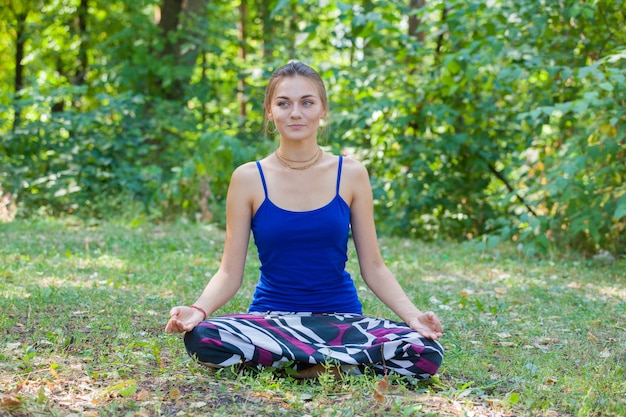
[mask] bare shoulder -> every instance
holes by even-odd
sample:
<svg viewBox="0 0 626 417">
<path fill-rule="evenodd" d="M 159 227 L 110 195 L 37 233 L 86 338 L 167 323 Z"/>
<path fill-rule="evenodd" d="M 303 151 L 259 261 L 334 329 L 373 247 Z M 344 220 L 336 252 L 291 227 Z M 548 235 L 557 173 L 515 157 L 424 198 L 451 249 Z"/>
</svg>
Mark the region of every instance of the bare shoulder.
<svg viewBox="0 0 626 417">
<path fill-rule="evenodd" d="M 246 183 L 255 178 L 258 177 L 258 169 L 255 162 L 248 162 L 241 165 L 234 170 L 231 177 L 231 182 L 233 181 L 242 182 Z"/>
<path fill-rule="evenodd" d="M 241 165 L 234 170 L 231 176 L 228 194 L 230 201 L 240 205 L 244 204 L 253 210 L 260 205 L 264 198 L 263 189 L 258 169 L 255 162 L 249 162 Z"/>
<path fill-rule="evenodd" d="M 352 181 L 359 181 L 367 180 L 369 183 L 369 174 L 364 164 L 356 159 L 349 157 L 343 157 L 343 170 L 345 177 Z"/>
<path fill-rule="evenodd" d="M 255 195 L 255 189 L 258 188 L 259 178 L 258 171 L 254 162 L 248 162 L 236 168 L 233 172 L 231 176 L 229 188 L 229 194 L 245 198 L 247 200 Z"/>
<path fill-rule="evenodd" d="M 340 193 L 344 199 L 353 210 L 356 210 L 358 206 L 369 207 L 372 197 L 372 192 L 369 174 L 363 163 L 351 157 L 343 157 L 343 163 L 342 176 Z"/>
</svg>

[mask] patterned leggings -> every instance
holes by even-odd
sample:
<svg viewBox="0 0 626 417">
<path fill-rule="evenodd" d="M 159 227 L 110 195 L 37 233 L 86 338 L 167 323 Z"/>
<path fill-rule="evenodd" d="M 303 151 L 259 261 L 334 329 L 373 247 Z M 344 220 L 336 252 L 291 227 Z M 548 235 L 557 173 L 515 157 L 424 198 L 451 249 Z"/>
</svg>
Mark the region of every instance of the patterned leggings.
<svg viewBox="0 0 626 417">
<path fill-rule="evenodd" d="M 439 343 L 425 338 L 402 323 L 352 314 L 273 313 L 229 315 L 205 320 L 184 337 L 187 353 L 201 362 L 220 367 L 241 364 L 282 368 L 288 364 L 298 370 L 314 364 L 329 363 L 373 368 L 378 374 L 387 371 L 424 380 L 437 372 L 443 358 L 443 349 Z"/>
</svg>

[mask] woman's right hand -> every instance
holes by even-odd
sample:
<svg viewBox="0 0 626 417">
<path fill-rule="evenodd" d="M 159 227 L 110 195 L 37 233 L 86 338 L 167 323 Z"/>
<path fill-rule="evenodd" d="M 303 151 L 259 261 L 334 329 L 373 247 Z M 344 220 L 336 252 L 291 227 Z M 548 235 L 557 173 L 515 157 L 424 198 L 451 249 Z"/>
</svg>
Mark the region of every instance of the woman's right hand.
<svg viewBox="0 0 626 417">
<path fill-rule="evenodd" d="M 199 310 L 185 306 L 178 306 L 172 308 L 170 312 L 170 318 L 164 330 L 168 333 L 178 333 L 191 331 L 194 328 L 204 319 L 203 314 Z"/>
</svg>

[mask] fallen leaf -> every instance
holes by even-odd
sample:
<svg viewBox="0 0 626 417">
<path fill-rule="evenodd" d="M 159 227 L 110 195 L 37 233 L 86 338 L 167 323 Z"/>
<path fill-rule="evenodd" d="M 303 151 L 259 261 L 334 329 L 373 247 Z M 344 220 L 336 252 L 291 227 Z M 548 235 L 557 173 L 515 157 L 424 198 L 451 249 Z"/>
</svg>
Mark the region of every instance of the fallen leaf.
<svg viewBox="0 0 626 417">
<path fill-rule="evenodd" d="M 507 288 L 500 287 L 496 287 L 495 289 L 494 287 L 494 292 L 495 292 L 497 296 L 502 296 L 506 294 L 508 290 Z"/>
<path fill-rule="evenodd" d="M 7 349 L 12 351 L 16 351 L 20 349 L 21 345 L 21 343 L 20 342 L 17 342 L 13 343 L 7 343 L 6 346 Z"/>
<path fill-rule="evenodd" d="M 495 342 L 494 344 L 499 346 L 508 347 L 513 347 L 517 346 L 517 344 L 513 342 L 512 342 L 498 341 L 500 342 Z"/>
<path fill-rule="evenodd" d="M 0 407 L 5 407 L 7 408 L 20 406 L 22 403 L 19 399 L 11 395 L 0 394 Z"/>
<path fill-rule="evenodd" d="M 383 394 L 378 391 L 378 389 L 375 389 L 374 392 L 374 397 L 376 401 L 380 403 L 384 401 L 385 397 Z"/>
<path fill-rule="evenodd" d="M 387 375 L 384 376 L 384 377 L 377 382 L 376 387 L 374 391 L 374 397 L 377 402 L 383 402 L 385 398 L 385 397 L 384 393 L 388 391 L 389 387 L 389 384 Z"/>
<path fill-rule="evenodd" d="M 558 342 L 559 340 L 555 338 L 545 337 L 541 337 L 543 338 L 539 338 L 534 341 L 533 346 L 539 349 L 543 350 L 547 350 L 551 347 L 549 346 Z"/>
<path fill-rule="evenodd" d="M 173 389 L 171 390 L 170 390 L 168 395 L 171 400 L 175 400 L 181 397 L 181 392 L 177 389 Z"/>
<path fill-rule="evenodd" d="M 460 293 L 461 297 L 466 298 L 470 298 L 472 293 L 472 291 L 470 290 L 462 290 Z"/>
<path fill-rule="evenodd" d="M 384 392 L 388 391 L 389 387 L 388 377 L 385 375 L 383 378 L 378 381 L 377 385 L 379 390 L 383 391 Z"/>
<path fill-rule="evenodd" d="M 144 389 L 142 389 L 142 390 L 135 394 L 135 399 L 138 401 L 144 401 L 148 399 L 150 395 L 148 391 Z"/>
<path fill-rule="evenodd" d="M 546 383 L 551 385 L 555 385 L 557 382 L 557 380 L 553 378 L 549 377 L 546 377 L 545 380 Z"/>
</svg>

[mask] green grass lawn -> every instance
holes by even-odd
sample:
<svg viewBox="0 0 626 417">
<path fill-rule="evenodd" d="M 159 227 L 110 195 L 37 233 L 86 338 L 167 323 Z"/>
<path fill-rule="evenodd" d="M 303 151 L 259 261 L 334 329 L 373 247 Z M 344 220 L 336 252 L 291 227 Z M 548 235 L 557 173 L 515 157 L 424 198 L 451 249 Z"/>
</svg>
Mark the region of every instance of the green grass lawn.
<svg viewBox="0 0 626 417">
<path fill-rule="evenodd" d="M 503 248 L 487 253 L 461 244 L 381 238 L 381 248 L 386 260 L 420 308 L 435 310 L 444 322 L 446 355 L 439 376 L 413 387 L 391 377 L 391 385 L 386 391 L 375 376 L 349 377 L 336 381 L 327 374 L 314 381 L 297 382 L 268 370 L 257 374 L 235 373 L 229 369 L 213 372 L 194 363 L 186 354 L 180 337 L 162 332 L 171 306 L 193 302 L 219 264 L 224 232 L 211 226 L 179 223 L 163 225 L 68 220 L 0 223 L 0 416 L 201 416 L 205 415 L 232 416 L 298 415 L 321 416 L 625 416 L 626 408 L 626 261 L 595 261 L 572 255 L 542 259 L 521 257 L 514 249 Z M 243 289 L 220 313 L 245 312 L 256 281 L 258 263 L 252 246 Z M 363 301 L 366 314 L 397 318 L 364 287 L 354 258 L 348 263 Z"/>
</svg>

